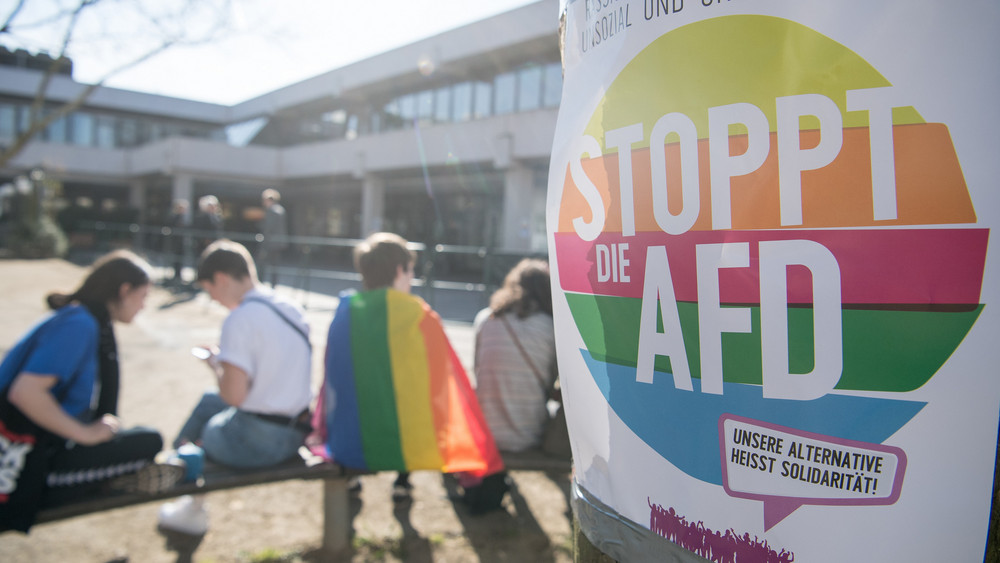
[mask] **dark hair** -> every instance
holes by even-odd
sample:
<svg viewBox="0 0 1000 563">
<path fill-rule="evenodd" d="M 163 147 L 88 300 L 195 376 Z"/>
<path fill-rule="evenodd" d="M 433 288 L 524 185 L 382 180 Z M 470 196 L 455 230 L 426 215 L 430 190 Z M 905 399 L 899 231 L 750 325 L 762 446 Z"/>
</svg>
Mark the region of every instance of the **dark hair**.
<svg viewBox="0 0 1000 563">
<path fill-rule="evenodd" d="M 101 257 L 92 264 L 91 270 L 75 293 L 67 294 L 54 292 L 47 296 L 46 300 L 50 309 L 58 309 L 74 301 L 79 302 L 91 308 L 102 308 L 111 302 L 118 302 L 121 288 L 125 283 L 137 288 L 151 282 L 151 268 L 147 262 L 132 252 L 125 250 L 116 250 Z"/>
<path fill-rule="evenodd" d="M 551 284 L 548 264 L 546 260 L 525 258 L 520 261 L 506 276 L 502 286 L 490 297 L 490 307 L 495 317 L 512 311 L 520 318 L 526 317 L 536 312 L 542 312 L 552 316 Z"/>
<path fill-rule="evenodd" d="M 257 281 L 257 274 L 255 264 L 248 250 L 241 244 L 228 239 L 220 239 L 210 244 L 202 253 L 199 259 L 197 281 L 213 281 L 215 273 L 225 273 L 237 280 L 241 280 L 250 277 Z"/>
<path fill-rule="evenodd" d="M 354 268 L 361 274 L 363 287 L 368 290 L 392 286 L 397 274 L 399 266 L 407 268 L 416 261 L 416 254 L 407 248 L 407 241 L 396 233 L 380 232 L 371 235 L 356 246 L 353 252 Z"/>
</svg>

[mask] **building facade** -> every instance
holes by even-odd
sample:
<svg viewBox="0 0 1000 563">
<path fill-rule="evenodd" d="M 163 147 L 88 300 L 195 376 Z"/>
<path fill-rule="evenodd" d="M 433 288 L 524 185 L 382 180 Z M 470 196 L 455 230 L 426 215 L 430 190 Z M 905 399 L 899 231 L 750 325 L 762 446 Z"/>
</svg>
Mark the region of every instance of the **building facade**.
<svg viewBox="0 0 1000 563">
<path fill-rule="evenodd" d="M 0 172 L 0 185 L 35 169 L 61 182 L 65 201 L 77 214 L 155 226 L 168 224 L 172 200 L 214 195 L 221 200 L 226 231 L 255 233 L 262 189 L 273 186 L 281 192 L 293 236 L 357 238 L 378 230 L 391 230 L 415 242 L 481 246 L 514 252 L 545 252 L 545 186 L 562 80 L 558 33 L 558 0 L 543 0 L 316 76 L 230 107 L 102 87 L 93 92 L 79 109 L 53 123 Z M 18 52 L 0 55 L 0 144 L 10 143 L 27 125 L 27 114 L 43 72 Z M 87 86 L 73 81 L 69 68 L 54 78 L 46 99 L 52 107 L 71 99 Z"/>
</svg>

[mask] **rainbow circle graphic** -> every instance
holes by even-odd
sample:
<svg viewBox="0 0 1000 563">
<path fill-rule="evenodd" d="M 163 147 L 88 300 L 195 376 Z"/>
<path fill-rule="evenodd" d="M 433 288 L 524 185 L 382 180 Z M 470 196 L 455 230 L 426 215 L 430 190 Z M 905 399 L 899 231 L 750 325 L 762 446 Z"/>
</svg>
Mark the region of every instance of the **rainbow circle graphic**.
<svg viewBox="0 0 1000 563">
<path fill-rule="evenodd" d="M 798 23 L 768 16 L 727 16 L 686 25 L 662 35 L 631 60 L 607 89 L 583 134 L 590 140 L 566 169 L 554 241 L 561 287 L 586 348 L 580 353 L 613 412 L 644 442 L 684 473 L 707 483 L 722 484 L 718 423 L 727 413 L 843 440 L 880 444 L 920 412 L 925 403 L 905 396 L 928 382 L 962 342 L 984 308 L 980 299 L 989 231 L 980 227 L 946 124 L 926 123 L 914 107 L 887 107 L 880 97 L 893 85 L 854 51 Z M 767 393 L 763 336 L 761 266 L 763 249 L 800 240 L 835 260 L 837 280 L 819 280 L 839 289 L 840 369 L 829 393 L 804 400 Z M 791 264 L 786 270 L 787 369 L 790 374 L 807 374 L 818 366 L 814 271 Z M 745 330 L 721 332 L 721 384 L 704 379 L 699 308 L 704 287 L 714 287 L 722 314 L 744 309 L 749 320 Z M 651 284 L 660 284 L 655 331 L 683 343 L 684 358 L 656 353 L 649 382 L 639 368 L 644 304 Z M 699 248 L 745 248 L 744 263 L 711 271 L 717 285 L 705 284 L 699 266 Z M 647 260 L 665 253 L 668 268 L 648 269 Z M 690 373 L 690 389 L 679 384 L 678 362 Z M 717 126 L 731 108 L 741 119 Z M 669 271 L 669 279 L 651 280 L 651 272 Z"/>
</svg>

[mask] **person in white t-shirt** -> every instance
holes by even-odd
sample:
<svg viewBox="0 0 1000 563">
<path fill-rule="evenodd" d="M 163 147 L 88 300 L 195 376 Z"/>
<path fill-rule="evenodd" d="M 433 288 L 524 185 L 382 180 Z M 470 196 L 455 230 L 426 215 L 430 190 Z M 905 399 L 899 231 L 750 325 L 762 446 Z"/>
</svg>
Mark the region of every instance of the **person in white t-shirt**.
<svg viewBox="0 0 1000 563">
<path fill-rule="evenodd" d="M 253 260 L 244 246 L 229 240 L 220 240 L 210 245 L 201 257 L 198 270 L 199 285 L 215 300 L 232 311 L 223 323 L 218 349 L 206 361 L 216 376 L 219 390 L 206 392 L 175 440 L 175 447 L 187 442 L 199 443 L 208 458 L 224 465 L 245 468 L 278 464 L 294 456 L 308 431 L 308 410 L 311 399 L 311 349 L 308 338 L 309 328 L 299 307 L 259 287 Z"/>
<path fill-rule="evenodd" d="M 311 350 L 308 327 L 298 306 L 260 287 L 254 262 L 246 247 L 224 238 L 207 246 L 199 261 L 198 282 L 211 298 L 231 310 L 223 324 L 218 348 L 212 347 L 206 361 L 216 377 L 218 388 L 203 395 L 174 442 L 175 449 L 188 442 L 201 446 L 207 458 L 222 465 L 240 468 L 254 468 L 275 465 L 294 457 L 310 430 L 309 406 L 311 402 Z M 200 499 L 186 498 L 164 506 L 161 511 L 160 526 L 195 533 L 205 533 L 207 522 L 190 525 L 191 518 L 176 518 L 194 505 L 201 512 Z"/>
</svg>

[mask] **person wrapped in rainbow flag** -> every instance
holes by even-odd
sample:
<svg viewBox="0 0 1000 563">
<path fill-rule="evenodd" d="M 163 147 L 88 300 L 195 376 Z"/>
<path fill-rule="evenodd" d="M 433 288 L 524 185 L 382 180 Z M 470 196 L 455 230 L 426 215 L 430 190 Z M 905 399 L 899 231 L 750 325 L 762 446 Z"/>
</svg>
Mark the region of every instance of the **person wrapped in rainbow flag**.
<svg viewBox="0 0 1000 563">
<path fill-rule="evenodd" d="M 313 422 L 322 443 L 314 451 L 345 466 L 369 471 L 392 470 L 401 472 L 394 486 L 393 497 L 396 501 L 408 497 L 410 471 L 427 469 L 458 474 L 472 512 L 476 513 L 498 508 L 508 487 L 503 462 L 461 362 L 447 338 L 439 316 L 420 298 L 410 294 L 415 256 L 403 238 L 391 233 L 374 233 L 354 249 L 354 263 L 362 278 L 363 292 L 343 292 L 330 329 L 326 353 L 324 386 Z"/>
</svg>

